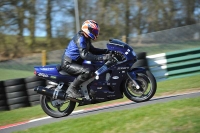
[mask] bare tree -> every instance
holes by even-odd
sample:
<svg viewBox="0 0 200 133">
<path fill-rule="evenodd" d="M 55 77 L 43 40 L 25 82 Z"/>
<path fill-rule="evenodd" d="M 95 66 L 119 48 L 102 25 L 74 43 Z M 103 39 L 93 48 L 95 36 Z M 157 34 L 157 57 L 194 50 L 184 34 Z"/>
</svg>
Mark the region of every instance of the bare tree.
<svg viewBox="0 0 200 133">
<path fill-rule="evenodd" d="M 32 47 L 33 47 L 36 42 L 35 37 L 35 32 L 36 28 L 35 30 L 36 15 L 36 11 L 35 7 L 36 5 L 36 1 L 34 0 L 30 0 L 27 2 L 29 2 L 27 7 L 29 7 L 28 10 L 29 11 L 29 15 L 28 19 L 29 21 L 28 28 L 30 32 L 30 41 L 29 46 Z"/>
<path fill-rule="evenodd" d="M 46 13 L 46 26 L 47 38 L 47 42 L 48 46 L 52 46 L 52 23 L 51 25 L 52 19 L 51 15 L 52 11 L 52 0 L 47 0 Z"/>
</svg>

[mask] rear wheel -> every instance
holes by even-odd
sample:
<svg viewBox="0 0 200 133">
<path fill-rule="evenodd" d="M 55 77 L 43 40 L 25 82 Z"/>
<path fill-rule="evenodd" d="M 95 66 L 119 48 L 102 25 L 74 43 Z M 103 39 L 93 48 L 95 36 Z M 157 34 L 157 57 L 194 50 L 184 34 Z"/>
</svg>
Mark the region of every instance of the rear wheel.
<svg viewBox="0 0 200 133">
<path fill-rule="evenodd" d="M 137 73 L 137 77 L 135 81 L 137 82 L 140 87 L 138 90 L 133 83 L 133 82 L 130 78 L 126 79 L 124 86 L 124 93 L 127 98 L 135 102 L 142 102 L 147 101 L 153 97 L 155 93 L 157 88 L 157 84 L 155 79 L 151 72 L 147 70 L 145 72 L 141 73 Z"/>
<path fill-rule="evenodd" d="M 75 107 L 76 103 L 77 102 L 75 102 L 68 100 L 65 101 L 61 100 L 58 99 L 54 100 L 52 98 L 42 95 L 41 95 L 40 99 L 40 103 L 43 110 L 46 114 L 52 117 L 58 118 L 60 117 L 69 116 L 67 115 L 71 114 Z"/>
<path fill-rule="evenodd" d="M 54 99 L 50 97 L 42 95 L 40 97 L 40 103 L 43 110 L 46 114 L 52 117 L 58 118 L 61 117 L 67 116 L 72 113 L 72 112 L 74 109 L 76 105 L 76 102 L 68 100 L 66 100 Z"/>
</svg>

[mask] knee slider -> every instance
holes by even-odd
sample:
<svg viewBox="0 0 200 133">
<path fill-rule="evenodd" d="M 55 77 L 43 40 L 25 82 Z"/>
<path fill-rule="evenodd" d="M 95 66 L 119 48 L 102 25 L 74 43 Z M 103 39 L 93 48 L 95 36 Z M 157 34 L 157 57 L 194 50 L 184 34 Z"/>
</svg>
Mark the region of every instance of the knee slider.
<svg viewBox="0 0 200 133">
<path fill-rule="evenodd" d="M 85 69 L 85 71 L 81 74 L 83 79 L 86 80 L 90 78 L 90 76 L 91 78 L 93 74 L 94 73 L 89 70 L 90 69 Z"/>
</svg>

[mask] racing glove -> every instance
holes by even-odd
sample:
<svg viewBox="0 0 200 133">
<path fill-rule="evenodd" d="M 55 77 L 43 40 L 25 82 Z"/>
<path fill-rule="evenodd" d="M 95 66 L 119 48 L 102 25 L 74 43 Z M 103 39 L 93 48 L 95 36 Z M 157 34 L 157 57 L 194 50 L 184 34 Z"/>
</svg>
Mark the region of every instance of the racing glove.
<svg viewBox="0 0 200 133">
<path fill-rule="evenodd" d="M 105 61 L 113 59 L 112 58 L 112 54 L 105 54 L 104 56 L 103 54 L 103 60 Z"/>
</svg>

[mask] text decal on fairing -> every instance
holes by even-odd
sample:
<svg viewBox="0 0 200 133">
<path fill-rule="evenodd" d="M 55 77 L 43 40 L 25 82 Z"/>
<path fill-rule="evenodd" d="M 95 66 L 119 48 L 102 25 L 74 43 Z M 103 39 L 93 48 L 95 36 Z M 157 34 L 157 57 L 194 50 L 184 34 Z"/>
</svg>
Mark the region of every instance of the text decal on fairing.
<svg viewBox="0 0 200 133">
<path fill-rule="evenodd" d="M 117 70 L 122 70 L 129 69 L 129 67 L 118 67 Z"/>
<path fill-rule="evenodd" d="M 130 50 L 131 49 L 126 49 L 128 50 L 124 53 L 127 55 L 129 54 Z"/>
<path fill-rule="evenodd" d="M 46 71 L 50 71 L 55 69 L 53 68 L 40 68 L 40 70 Z"/>
<path fill-rule="evenodd" d="M 38 73 L 38 76 L 44 77 L 48 77 L 48 75 L 43 73 Z"/>
</svg>

